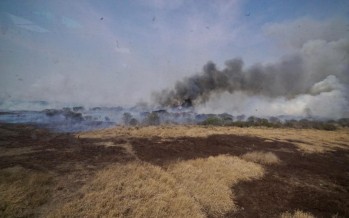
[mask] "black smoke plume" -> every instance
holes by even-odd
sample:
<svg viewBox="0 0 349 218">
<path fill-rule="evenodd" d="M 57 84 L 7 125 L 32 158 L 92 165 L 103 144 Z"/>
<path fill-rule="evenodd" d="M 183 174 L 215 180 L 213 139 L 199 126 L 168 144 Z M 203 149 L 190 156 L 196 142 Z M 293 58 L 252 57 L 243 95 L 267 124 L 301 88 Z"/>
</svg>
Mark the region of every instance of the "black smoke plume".
<svg viewBox="0 0 349 218">
<path fill-rule="evenodd" d="M 306 72 L 303 59 L 299 56 L 294 56 L 285 58 L 277 63 L 264 65 L 260 64 L 255 65 L 246 70 L 243 69 L 243 61 L 238 58 L 226 61 L 224 69 L 219 70 L 213 62 L 208 62 L 203 68 L 202 72 L 186 78 L 176 83 L 174 89 L 167 89 L 154 93 L 155 101 L 162 106 L 176 107 L 181 105 L 186 102 L 190 101 L 194 106 L 200 104 L 207 102 L 213 94 L 218 94 L 224 92 L 232 93 L 236 91 L 241 91 L 250 95 L 261 95 L 273 98 L 283 96 L 289 99 L 301 94 L 311 94 L 310 91 L 313 85 L 325 79 L 330 75 L 334 75 L 347 85 L 348 83 L 348 76 L 342 72 L 337 72 L 330 71 L 313 74 Z"/>
<path fill-rule="evenodd" d="M 244 91 L 250 94 L 260 94 L 273 97 L 280 96 L 290 96 L 299 94 L 305 91 L 302 64 L 301 58 L 293 57 L 276 64 L 264 66 L 260 65 L 255 65 L 245 72 L 243 69 L 243 61 L 240 59 L 234 59 L 226 61 L 224 70 L 219 70 L 213 62 L 208 62 L 203 68 L 202 73 L 197 74 L 177 82 L 173 89 L 166 89 L 154 94 L 156 102 L 163 106 L 178 106 L 190 100 L 194 105 L 204 103 L 209 100 L 211 94 L 225 92 L 233 93 L 235 91 Z"/>
</svg>

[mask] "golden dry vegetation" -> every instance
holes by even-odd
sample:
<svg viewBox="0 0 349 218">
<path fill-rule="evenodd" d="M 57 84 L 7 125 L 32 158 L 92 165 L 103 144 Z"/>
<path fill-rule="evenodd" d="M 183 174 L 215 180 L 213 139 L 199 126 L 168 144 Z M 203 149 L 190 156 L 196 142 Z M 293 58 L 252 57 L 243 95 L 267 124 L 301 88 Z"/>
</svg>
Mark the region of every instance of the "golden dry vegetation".
<svg viewBox="0 0 349 218">
<path fill-rule="evenodd" d="M 221 155 L 216 157 L 202 158 L 176 163 L 165 169 L 146 163 L 139 161 L 134 162 L 123 165 L 113 165 L 98 173 L 95 177 L 89 184 L 85 185 L 73 200 L 57 210 L 53 215 L 59 217 L 64 216 L 95 217 L 100 215 L 108 217 L 119 217 L 123 216 L 136 217 L 205 217 L 205 214 L 220 216 L 231 210 L 235 209 L 233 194 L 230 189 L 235 184 L 239 181 L 259 178 L 264 175 L 263 168 L 256 164 L 248 162 L 236 157 Z"/>
<path fill-rule="evenodd" d="M 249 161 L 257 163 L 269 165 L 272 164 L 276 164 L 280 162 L 280 160 L 274 153 L 270 152 L 249 152 L 241 156 L 241 158 L 247 161 Z"/>
<path fill-rule="evenodd" d="M 156 136 L 159 141 L 172 141 L 176 138 L 185 137 L 208 137 L 214 135 L 232 135 L 237 136 L 260 137 L 264 143 L 287 142 L 296 145 L 299 150 L 305 154 L 323 153 L 338 149 L 349 149 L 349 129 L 342 129 L 335 131 L 251 128 L 186 126 L 150 126 L 148 127 L 121 127 L 74 134 L 76 138 L 82 140 L 98 140 L 93 145 L 108 148 L 119 148 L 133 159 L 129 161 L 109 164 L 100 168 L 91 164 L 63 162 L 58 165 L 61 169 L 70 169 L 69 173 L 61 175 L 54 172 L 31 170 L 19 166 L 3 168 L 0 172 L 0 217 L 208 217 L 219 217 L 234 213 L 242 209 L 236 202 L 234 187 L 242 181 L 257 181 L 266 177 L 266 170 L 269 165 L 283 163 L 283 159 L 272 152 L 253 151 L 245 152 L 241 155 L 233 155 L 223 154 L 184 160 L 180 159 L 161 166 L 142 160 L 133 146 L 131 139 L 151 139 Z M 36 150 L 29 144 L 27 147 L 2 148 L 4 157 L 21 158 L 35 154 Z M 294 217 L 314 217 L 310 214 L 297 210 L 292 213 L 288 212 L 278 215 L 283 218 Z M 16 137 L 13 132 L 2 132 L 1 134 Z M 116 139 L 123 139 L 121 143 L 116 143 Z M 55 148 L 49 152 L 56 152 Z"/>
<path fill-rule="evenodd" d="M 198 202 L 207 213 L 211 215 L 222 215 L 231 210 L 237 209 L 234 203 L 234 193 L 231 192 L 230 188 L 239 181 L 255 179 L 262 177 L 264 173 L 263 168 L 259 165 L 247 162 L 237 157 L 233 157 L 224 155 L 218 155 L 220 156 L 205 158 L 201 158 L 193 160 L 179 162 L 170 166 L 168 171 L 171 173 L 179 184 L 184 187 L 191 196 L 198 201 Z"/>
<path fill-rule="evenodd" d="M 13 167 L 4 169 L 0 171 L 0 212 L 1 217 L 31 217 L 37 215 L 38 211 L 43 204 L 47 203 L 52 193 L 52 189 L 53 185 L 52 180 L 52 175 L 47 173 L 43 173 L 33 172 L 17 166 L 18 167 Z"/>
<path fill-rule="evenodd" d="M 179 186 L 171 175 L 159 167 L 140 162 L 134 162 L 123 165 L 116 164 L 105 169 L 97 173 L 90 183 L 86 184 L 72 200 L 56 210 L 49 216 L 56 217 L 69 217 L 73 216 L 82 217 L 121 217 L 125 216 L 130 217 L 205 217 L 201 211 L 199 205 Z"/>
<path fill-rule="evenodd" d="M 166 126 L 155 126 L 133 127 L 121 127 L 82 133 L 76 135 L 83 138 L 102 138 L 129 137 L 138 137 L 142 138 L 157 137 L 165 138 L 184 137 L 206 137 L 210 135 L 232 135 L 259 137 L 263 138 L 267 141 L 291 142 L 297 145 L 302 152 L 311 153 L 320 153 L 333 150 L 339 148 L 348 149 L 349 145 L 349 129 L 345 128 L 334 131 L 329 131 L 309 129 L 283 129 L 259 127 L 252 127 L 245 128 L 233 127 L 205 126 L 178 125 L 170 125 Z"/>
<path fill-rule="evenodd" d="M 295 211 L 294 213 L 286 212 L 281 215 L 281 218 L 314 218 L 314 216 L 309 213 L 304 212 L 299 210 Z"/>
</svg>

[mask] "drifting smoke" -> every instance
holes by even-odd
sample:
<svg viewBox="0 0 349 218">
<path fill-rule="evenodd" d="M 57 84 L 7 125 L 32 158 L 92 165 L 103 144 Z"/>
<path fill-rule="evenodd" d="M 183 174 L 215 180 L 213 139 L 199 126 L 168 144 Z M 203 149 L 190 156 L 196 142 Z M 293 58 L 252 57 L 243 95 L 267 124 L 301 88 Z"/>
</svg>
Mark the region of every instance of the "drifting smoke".
<svg viewBox="0 0 349 218">
<path fill-rule="evenodd" d="M 329 72 L 323 76 L 319 82 L 316 77 L 312 78 L 304 71 L 303 60 L 299 57 L 293 57 L 284 60 L 277 64 L 272 64 L 264 66 L 259 64 L 252 67 L 248 70 L 243 70 L 243 61 L 240 59 L 235 59 L 225 62 L 226 68 L 219 71 L 214 63 L 208 62 L 203 68 L 203 72 L 201 73 L 177 82 L 173 90 L 164 90 L 159 93 L 155 93 L 156 100 L 163 106 L 175 106 L 183 102 L 189 98 L 195 105 L 204 103 L 208 101 L 212 95 L 225 92 L 233 93 L 239 91 L 245 92 L 250 95 L 262 95 L 270 97 L 279 97 L 283 96 L 290 99 L 301 94 L 319 95 L 323 92 L 329 92 L 340 89 L 342 86 L 339 81 L 347 82 L 348 78 L 348 74 L 341 74 L 333 75 Z"/>
<path fill-rule="evenodd" d="M 164 107 L 175 107 L 189 101 L 201 112 L 237 112 L 243 113 L 250 109 L 245 107 L 251 105 L 264 111 L 262 107 L 272 107 L 280 109 L 272 112 L 293 115 L 310 115 L 314 109 L 314 115 L 334 118 L 348 116 L 349 100 L 348 94 L 349 80 L 349 39 L 338 36 L 335 40 L 331 34 L 331 40 L 314 38 L 304 41 L 293 54 L 285 57 L 276 63 L 268 64 L 256 64 L 245 69 L 243 60 L 238 58 L 226 61 L 224 69 L 220 69 L 211 61 L 204 66 L 202 72 L 178 81 L 172 89 L 166 89 L 153 94 L 156 103 Z M 246 97 L 254 100 L 245 106 L 237 107 L 247 101 Z M 225 110 L 212 110 L 213 101 L 216 109 L 221 108 Z M 269 113 L 260 113 L 257 115 L 273 115 Z M 318 111 L 318 107 L 324 107 L 325 109 Z M 243 101 L 235 101 L 239 98 Z"/>
<path fill-rule="evenodd" d="M 155 94 L 159 103 L 164 106 L 174 106 L 179 103 L 183 102 L 187 99 L 191 99 L 195 105 L 207 102 L 212 94 L 227 92 L 232 93 L 238 91 L 243 91 L 252 95 L 259 94 L 274 97 L 288 95 L 292 96 L 301 93 L 304 89 L 301 84 L 303 72 L 301 66 L 301 60 L 297 58 L 283 61 L 279 64 L 275 65 L 265 66 L 257 65 L 246 71 L 243 70 L 243 61 L 240 59 L 235 59 L 225 62 L 226 68 L 222 70 L 218 70 L 216 66 L 213 62 L 208 62 L 203 68 L 203 72 L 199 74 L 184 79 L 184 80 L 177 82 L 173 90 L 163 90 L 163 92 Z"/>
</svg>

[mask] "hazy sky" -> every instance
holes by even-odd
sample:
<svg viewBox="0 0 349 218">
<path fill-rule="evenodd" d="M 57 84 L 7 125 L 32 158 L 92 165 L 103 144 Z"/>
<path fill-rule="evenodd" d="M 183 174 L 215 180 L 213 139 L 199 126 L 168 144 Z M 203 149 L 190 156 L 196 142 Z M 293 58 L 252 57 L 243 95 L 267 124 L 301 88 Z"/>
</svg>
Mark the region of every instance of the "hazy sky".
<svg viewBox="0 0 349 218">
<path fill-rule="evenodd" d="M 259 62 L 272 62 L 287 54 L 295 52 L 298 43 L 302 43 L 303 38 L 317 38 L 316 34 L 325 35 L 327 39 L 337 40 L 337 34 L 348 35 L 349 29 L 349 0 L 342 0 L 245 0 L 188 1 L 180 0 L 140 0 L 130 1 L 122 0 L 78 1 L 30 0 L 0 0 L 0 100 L 43 100 L 90 105 L 130 105 L 142 100 L 148 100 L 152 92 L 173 85 L 175 81 L 198 72 L 207 61 L 214 61 L 220 68 L 226 60 L 236 57 L 243 58 L 246 66 Z M 338 24 L 333 31 L 337 33 L 333 35 L 328 28 L 325 33 L 317 27 L 330 22 Z"/>
</svg>

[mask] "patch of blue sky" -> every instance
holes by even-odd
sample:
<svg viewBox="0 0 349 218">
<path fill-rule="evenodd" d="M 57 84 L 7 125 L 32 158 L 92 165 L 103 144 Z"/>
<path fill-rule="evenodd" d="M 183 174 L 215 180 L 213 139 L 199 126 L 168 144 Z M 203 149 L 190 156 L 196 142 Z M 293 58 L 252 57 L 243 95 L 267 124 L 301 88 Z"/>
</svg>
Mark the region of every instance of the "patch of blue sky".
<svg viewBox="0 0 349 218">
<path fill-rule="evenodd" d="M 70 28 L 80 28 L 83 26 L 80 23 L 73 19 L 65 16 L 62 16 L 61 19 L 61 23 L 67 27 Z"/>
</svg>

